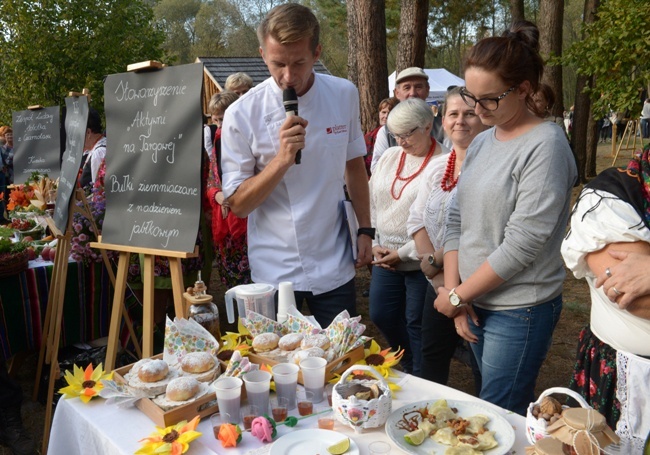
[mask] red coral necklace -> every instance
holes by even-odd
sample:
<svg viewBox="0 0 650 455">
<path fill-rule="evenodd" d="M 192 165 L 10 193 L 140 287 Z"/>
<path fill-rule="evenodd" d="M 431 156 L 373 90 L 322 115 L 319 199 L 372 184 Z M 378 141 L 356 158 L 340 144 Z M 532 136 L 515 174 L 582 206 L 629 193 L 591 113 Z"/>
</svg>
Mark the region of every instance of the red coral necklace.
<svg viewBox="0 0 650 455">
<path fill-rule="evenodd" d="M 425 169 L 433 154 L 436 147 L 436 142 L 434 138 L 431 138 L 431 145 L 429 150 L 419 169 L 408 177 L 401 177 L 400 175 L 404 167 L 406 154 L 403 150 L 401 153 L 400 159 L 391 188 L 391 195 L 394 200 L 399 200 L 406 186 L 412 181 Z M 398 180 L 404 182 L 396 196 L 395 192 L 395 187 Z"/>
<path fill-rule="evenodd" d="M 441 187 L 443 191 L 448 192 L 455 188 L 457 184 L 460 174 L 459 172 L 458 177 L 454 178 L 455 165 L 456 161 L 456 152 L 452 149 L 448 159 L 444 175 L 441 182 Z"/>
</svg>

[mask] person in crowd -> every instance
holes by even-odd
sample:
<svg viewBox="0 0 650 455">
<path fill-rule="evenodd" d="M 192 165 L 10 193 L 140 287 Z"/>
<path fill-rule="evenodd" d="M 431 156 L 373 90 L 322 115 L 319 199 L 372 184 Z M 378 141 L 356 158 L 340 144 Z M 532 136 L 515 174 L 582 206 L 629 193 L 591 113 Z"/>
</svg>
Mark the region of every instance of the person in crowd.
<svg viewBox="0 0 650 455">
<path fill-rule="evenodd" d="M 388 116 L 387 127 L 400 145 L 388 149 L 376 167 L 370 182 L 371 220 L 373 226 L 377 226 L 377 236 L 373 243 L 373 268 L 370 289 L 369 314 L 372 321 L 382 333 L 393 349 L 405 348 L 401 363 L 404 370 L 415 375 L 420 375 L 421 355 L 421 329 L 423 304 L 428 283 L 420 267 L 413 239 L 408 235 L 406 222 L 410 208 L 418 193 L 419 185 L 428 166 L 435 157 L 448 152 L 430 136 L 434 115 L 426 102 L 416 97 L 399 103 Z"/>
<path fill-rule="evenodd" d="M 100 115 L 95 109 L 91 108 L 89 110 L 87 124 L 84 146 L 84 150 L 90 151 L 85 155 L 80 178 L 80 186 L 84 188 L 95 183 L 98 171 L 100 166 L 105 159 L 106 153 L 106 138 L 103 131 Z"/>
<path fill-rule="evenodd" d="M 367 175 L 363 158 L 366 152 L 359 117 L 359 98 L 357 88 L 347 80 L 315 73 L 312 68 L 321 55 L 318 20 L 310 9 L 299 4 L 289 3 L 272 8 L 258 28 L 260 52 L 271 74 L 270 78 L 258 85 L 230 106 L 224 116 L 222 144 L 223 192 L 233 213 L 239 217 L 248 217 L 248 246 L 251 275 L 254 282 L 274 284 L 284 281 L 292 281 L 299 311 L 305 299 L 317 321 L 325 328 L 343 309 L 356 315 L 355 267 L 363 267 L 371 261 L 371 241 L 375 234 L 370 225 Z M 353 262 L 349 236 L 343 218 L 344 183 L 347 187 L 359 224 L 357 262 Z M 282 92 L 291 86 L 298 96 L 299 115 L 286 118 Z"/>
<path fill-rule="evenodd" d="M 364 138 L 365 140 L 367 153 L 365 159 L 366 169 L 369 178 L 371 175 L 371 166 L 375 141 L 379 132 L 386 123 L 388 115 L 393 108 L 399 103 L 398 99 L 394 97 L 382 99 L 379 105 L 379 113 L 378 111 L 379 122 L 378 126 L 374 129 L 365 134 Z"/>
<path fill-rule="evenodd" d="M 646 98 L 643 104 L 640 123 L 641 123 L 641 132 L 643 138 L 650 138 L 650 98 Z"/>
<path fill-rule="evenodd" d="M 552 114 L 552 109 L 555 104 L 555 95 L 552 88 L 547 84 L 541 83 L 537 92 L 533 95 L 533 99 L 537 107 L 537 110 L 540 114 L 542 119 L 556 123 L 562 128 L 564 127 L 564 119 L 561 117 L 557 117 Z"/>
<path fill-rule="evenodd" d="M 4 141 L 4 144 L 0 145 L 0 150 L 2 165 L 5 171 L 7 178 L 7 185 L 13 184 L 14 170 L 13 164 L 14 156 L 14 152 L 13 131 L 11 127 L 7 126 L 0 127 L 0 139 Z"/>
<path fill-rule="evenodd" d="M 565 275 L 560 248 L 569 214 L 571 191 L 577 176 L 576 166 L 568 143 L 561 128 L 540 118 L 532 96 L 538 89 L 543 70 L 543 61 L 539 54 L 538 29 L 530 22 L 521 21 L 516 23 L 500 37 L 485 38 L 470 49 L 465 62 L 465 88 L 461 89 L 461 96 L 485 124 L 494 127 L 476 136 L 468 149 L 448 218 L 444 240 L 444 287 L 439 287 L 435 305 L 438 311 L 454 319 L 456 331 L 470 343 L 482 375 L 480 398 L 523 415 L 534 397 L 535 382 L 550 345 L 553 332 L 562 309 L 562 288 Z"/>
<path fill-rule="evenodd" d="M 212 237 L 216 251 L 217 267 L 222 283 L 230 287 L 251 282 L 247 250 L 247 218 L 237 218 L 231 211 L 221 189 L 222 176 L 221 165 L 221 129 L 218 128 L 210 158 L 210 170 L 207 187 L 207 198 L 211 206 L 212 218 Z M 240 97 L 235 92 L 225 91 L 212 96 L 208 108 L 210 113 L 213 117 L 222 119 L 226 109 Z M 215 123 L 220 125 L 222 121 L 218 120 Z"/>
<path fill-rule="evenodd" d="M 24 428 L 21 413 L 22 395 L 23 395 L 21 387 L 14 379 L 9 376 L 5 359 L 0 359 L 0 444 L 9 448 L 14 455 L 35 455 L 36 453 L 34 441 Z"/>
<path fill-rule="evenodd" d="M 253 81 L 251 77 L 247 74 L 242 72 L 238 72 L 230 75 L 226 78 L 224 89 L 235 93 L 239 96 L 241 96 L 249 91 L 253 86 Z"/>
<path fill-rule="evenodd" d="M 612 130 L 612 126 L 611 121 L 609 115 L 604 115 L 600 121 L 599 138 L 599 143 L 603 143 L 607 142 L 611 140 Z"/>
<path fill-rule="evenodd" d="M 650 405 L 647 400 L 650 393 L 650 386 L 647 379 L 650 375 L 650 284 L 645 266 L 650 258 L 650 199 L 648 190 L 650 183 L 650 145 L 642 152 L 638 152 L 625 168 L 608 168 L 583 188 L 573 210 L 569 232 L 562 245 L 562 252 L 567 266 L 577 278 L 585 278 L 590 287 L 591 303 L 590 324 L 580 332 L 576 363 L 570 387 L 580 393 L 592 407 L 605 416 L 609 425 L 621 435 L 638 441 L 640 450 L 648 432 L 638 430 L 650 426 Z"/>
<path fill-rule="evenodd" d="M 411 98 L 419 98 L 425 101 L 429 94 L 430 85 L 428 81 L 429 77 L 423 69 L 416 67 L 412 67 L 402 70 L 396 77 L 394 93 L 394 97 L 401 101 Z M 382 155 L 389 147 L 393 147 L 397 145 L 396 141 L 389 133 L 388 129 L 384 127 L 378 133 L 376 137 L 371 164 L 371 172 L 374 172 L 374 168 Z M 444 132 L 442 129 L 440 117 L 436 115 L 431 133 L 433 138 L 440 144 L 444 144 Z"/>
<path fill-rule="evenodd" d="M 472 107 L 468 106 L 461 98 L 461 87 L 454 87 L 447 91 L 442 109 L 442 123 L 446 136 L 450 139 L 453 146 L 451 153 L 433 159 L 424 172 L 417 196 L 410 209 L 407 225 L 408 232 L 414 239 L 418 255 L 421 259 L 420 268 L 429 281 L 427 288 L 422 316 L 422 354 L 421 377 L 442 384 L 447 384 L 452 357 L 459 343 L 464 341 L 455 330 L 454 321 L 436 310 L 433 305 L 436 296 L 435 289 L 444 285 L 443 276 L 443 242 L 447 213 L 461 173 L 461 167 L 465 158 L 467 149 L 475 137 L 486 129 Z M 474 371 L 478 394 L 480 390 L 480 372 Z"/>
</svg>

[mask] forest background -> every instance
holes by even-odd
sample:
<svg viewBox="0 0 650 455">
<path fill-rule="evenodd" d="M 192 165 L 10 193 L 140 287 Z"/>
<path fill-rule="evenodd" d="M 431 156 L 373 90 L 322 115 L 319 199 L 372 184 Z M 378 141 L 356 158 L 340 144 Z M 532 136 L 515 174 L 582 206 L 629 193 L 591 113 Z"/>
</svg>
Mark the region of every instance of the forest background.
<svg viewBox="0 0 650 455">
<path fill-rule="evenodd" d="M 558 95 L 553 114 L 560 116 L 575 105 L 572 140 L 582 182 L 596 174 L 597 120 L 610 111 L 625 113 L 628 118 L 637 119 L 650 82 L 650 1 L 641 0 L 301 0 L 311 7 L 321 22 L 322 61 L 332 74 L 350 79 L 359 87 L 362 125 L 366 131 L 376 126 L 378 101 L 388 96 L 388 74 L 410 66 L 444 68 L 463 77 L 462 61 L 466 50 L 483 37 L 501 34 L 515 20 L 525 19 L 536 23 L 540 30 L 541 52 L 547 63 L 544 79 Z M 29 105 L 62 105 L 67 92 L 90 88 L 95 108 L 103 112 L 103 80 L 106 75 L 123 72 L 128 64 L 146 60 L 159 60 L 170 65 L 191 63 L 199 56 L 259 56 L 256 26 L 269 10 L 284 1 L 267 0 L 4 0 L 0 4 L 0 124 L 10 124 L 12 111 L 23 110 Z"/>
</svg>

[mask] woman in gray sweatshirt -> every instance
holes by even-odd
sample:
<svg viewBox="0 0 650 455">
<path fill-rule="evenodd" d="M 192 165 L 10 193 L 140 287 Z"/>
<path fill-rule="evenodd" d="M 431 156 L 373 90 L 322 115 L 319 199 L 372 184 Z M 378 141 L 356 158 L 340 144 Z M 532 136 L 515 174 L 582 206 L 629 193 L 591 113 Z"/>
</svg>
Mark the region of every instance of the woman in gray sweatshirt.
<svg viewBox="0 0 650 455">
<path fill-rule="evenodd" d="M 445 286 L 439 288 L 435 306 L 438 311 L 454 319 L 457 333 L 470 342 L 482 374 L 481 398 L 518 413 L 525 414 L 527 406 L 533 400 L 536 378 L 550 346 L 553 331 L 561 313 L 564 272 L 560 249 L 568 218 L 571 191 L 578 172 L 562 128 L 539 117 L 532 96 L 538 89 L 543 70 L 543 62 L 538 52 L 538 29 L 530 22 L 518 22 L 502 36 L 483 39 L 469 51 L 465 66 L 466 86 L 461 93 L 465 102 L 473 108 L 483 123 L 494 127 L 478 135 L 469 147 L 447 222 L 444 244 Z"/>
</svg>

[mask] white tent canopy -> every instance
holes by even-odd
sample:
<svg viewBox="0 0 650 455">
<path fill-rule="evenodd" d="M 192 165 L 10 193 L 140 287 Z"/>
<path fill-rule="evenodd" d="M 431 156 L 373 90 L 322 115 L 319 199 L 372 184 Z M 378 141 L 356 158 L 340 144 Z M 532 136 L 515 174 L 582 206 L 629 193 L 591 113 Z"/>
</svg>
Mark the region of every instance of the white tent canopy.
<svg viewBox="0 0 650 455">
<path fill-rule="evenodd" d="M 442 102 L 448 87 L 453 85 L 458 86 L 464 86 L 465 84 L 464 80 L 443 68 L 439 69 L 423 69 L 429 77 L 430 92 L 426 101 L 430 103 L 433 101 Z M 393 96 L 395 85 L 396 73 L 394 72 L 388 77 L 390 95 Z"/>
</svg>

